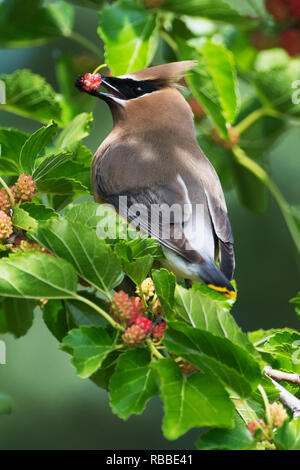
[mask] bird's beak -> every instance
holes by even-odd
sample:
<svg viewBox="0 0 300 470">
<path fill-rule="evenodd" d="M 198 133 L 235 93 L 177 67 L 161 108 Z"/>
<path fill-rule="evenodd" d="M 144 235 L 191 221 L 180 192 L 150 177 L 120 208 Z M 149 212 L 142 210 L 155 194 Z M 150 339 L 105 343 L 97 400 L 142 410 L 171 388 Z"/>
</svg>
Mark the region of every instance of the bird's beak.
<svg viewBox="0 0 300 470">
<path fill-rule="evenodd" d="M 108 92 L 109 93 L 105 94 L 106 96 L 111 97 L 111 98 L 116 97 L 123 100 L 126 100 L 126 97 L 122 89 L 123 89 L 124 85 L 123 80 L 117 77 L 102 77 L 102 81 L 101 83 Z"/>
</svg>

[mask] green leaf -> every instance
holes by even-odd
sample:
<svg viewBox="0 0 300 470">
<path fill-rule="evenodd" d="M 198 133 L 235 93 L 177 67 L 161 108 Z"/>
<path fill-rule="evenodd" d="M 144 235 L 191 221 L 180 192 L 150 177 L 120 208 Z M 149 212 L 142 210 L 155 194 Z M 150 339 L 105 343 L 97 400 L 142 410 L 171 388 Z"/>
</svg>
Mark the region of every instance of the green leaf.
<svg viewBox="0 0 300 470">
<path fill-rule="evenodd" d="M 235 425 L 234 429 L 213 429 L 201 435 L 196 444 L 197 448 L 200 450 L 246 450 L 253 443 L 253 439 L 251 433 L 247 428 L 243 420 L 237 415 L 235 417 Z"/>
<path fill-rule="evenodd" d="M 101 10 L 101 22 L 98 31 L 105 44 L 106 57 L 106 61 L 112 71 L 113 75 L 118 75 L 125 74 L 145 68 L 152 60 L 157 44 L 157 20 L 156 15 L 148 12 L 144 6 L 131 0 L 125 0 L 106 6 Z"/>
<path fill-rule="evenodd" d="M 1 127 L 0 130 L 0 140 L 1 150 L 0 154 L 12 160 L 17 164 L 18 164 L 19 155 L 22 147 L 27 139 L 29 138 L 29 134 L 16 129 L 11 128 L 7 128 Z"/>
<path fill-rule="evenodd" d="M 240 396 L 244 397 L 250 395 L 252 391 L 256 389 L 261 377 L 260 367 L 249 352 L 225 338 L 215 336 L 207 331 L 190 327 L 182 323 L 176 322 L 172 322 L 169 326 L 165 334 L 164 343 L 170 353 L 173 353 L 185 359 L 197 367 L 205 372 L 212 373 L 215 375 Z"/>
<path fill-rule="evenodd" d="M 295 306 L 295 310 L 298 315 L 300 315 L 300 291 L 297 296 L 291 299 L 290 302 L 294 304 Z"/>
<path fill-rule="evenodd" d="M 73 158 L 73 156 L 71 153 L 63 152 L 59 152 L 43 159 L 39 165 L 38 165 L 34 171 L 32 176 L 34 181 L 38 181 L 39 179 L 43 178 L 51 172 L 59 167 L 64 163 L 69 160 Z"/>
<path fill-rule="evenodd" d="M 68 2 L 84 7 L 88 7 L 98 9 L 105 3 L 105 0 L 67 0 Z"/>
<path fill-rule="evenodd" d="M 126 421 L 132 414 L 141 414 L 143 411 L 148 400 L 158 392 L 154 373 L 150 366 L 151 355 L 149 351 L 145 349 L 133 349 L 121 354 L 117 362 L 117 365 L 109 383 L 110 400 L 110 404 L 113 412 Z"/>
<path fill-rule="evenodd" d="M 0 105 L 0 109 L 6 110 L 22 116 L 30 118 L 47 124 L 52 118 L 60 125 L 62 125 L 62 110 L 59 102 L 59 98 L 50 85 L 46 82 L 44 78 L 25 69 L 26 70 L 18 70 L 9 75 L 0 75 L 0 79 L 4 81 L 6 86 L 6 104 Z"/>
<path fill-rule="evenodd" d="M 43 5 L 41 1 L 37 0 L 28 0 L 25 2 L 22 0 L 4 0 L 0 5 L 0 43 L 2 47 L 14 48 L 21 47 L 29 47 L 42 44 L 46 42 L 62 35 L 69 36 L 72 30 L 73 20 L 73 8 L 62 1 L 56 1 Z"/>
<path fill-rule="evenodd" d="M 13 225 L 17 228 L 28 231 L 33 229 L 37 227 L 38 224 L 36 220 L 30 216 L 28 212 L 19 207 L 16 207 L 13 212 L 12 219 Z"/>
<path fill-rule="evenodd" d="M 58 217 L 58 214 L 51 208 L 45 206 L 45 205 L 41 204 L 31 203 L 27 202 L 20 205 L 19 208 L 27 212 L 30 216 L 32 218 L 38 221 L 47 220 L 53 217 Z"/>
<path fill-rule="evenodd" d="M 291 59 L 283 49 L 272 49 L 260 52 L 257 58 L 255 66 L 255 71 L 253 75 L 255 85 L 264 104 L 277 111 L 293 116 L 300 117 L 300 104 L 298 99 L 298 104 L 293 102 L 292 96 L 294 92 L 297 93 L 296 89 L 293 90 L 293 85 L 295 81 L 300 79 L 300 58 Z"/>
<path fill-rule="evenodd" d="M 159 245 L 155 239 L 140 237 L 139 235 L 136 239 L 127 241 L 128 240 L 121 240 L 116 244 L 115 249 L 119 256 L 125 260 L 130 261 L 134 259 L 142 258 L 147 255 L 150 255 L 154 258 L 160 258 L 163 256 Z"/>
<path fill-rule="evenodd" d="M 219 92 L 216 86 L 207 61 L 207 57 L 199 50 L 178 39 L 177 42 L 179 49 L 179 55 L 182 60 L 184 59 L 197 60 L 197 65 L 187 74 L 186 79 L 190 89 L 195 97 L 198 99 L 207 113 L 213 121 L 222 137 L 229 140 L 228 131 L 226 125 L 226 120 L 222 111 L 223 109 L 221 104 Z M 215 46 L 219 48 L 223 46 Z M 231 80 L 229 76 L 227 80 Z"/>
<path fill-rule="evenodd" d="M 207 40 L 203 47 L 201 47 L 200 52 L 203 56 L 206 64 L 208 72 L 212 78 L 217 92 L 219 101 L 221 105 L 221 110 L 226 122 L 233 123 L 237 113 L 238 105 L 237 82 L 235 66 L 233 56 L 231 52 L 223 46 Z"/>
<path fill-rule="evenodd" d="M 26 299 L 10 298 L 5 298 L 0 304 L 0 334 L 11 333 L 17 338 L 24 336 L 31 327 L 33 322 L 33 314 L 36 304 L 34 301 Z"/>
<path fill-rule="evenodd" d="M 0 174 L 3 175 L 12 176 L 19 175 L 21 172 L 20 168 L 18 166 L 14 161 L 14 160 L 1 156 L 0 159 Z"/>
<path fill-rule="evenodd" d="M 53 136 L 57 133 L 57 125 L 53 122 L 46 126 L 41 128 L 29 137 L 22 147 L 20 154 L 20 158 L 19 162 L 22 168 L 26 174 L 32 175 L 37 165 L 37 159 L 44 150 L 46 146 L 50 144 Z"/>
<path fill-rule="evenodd" d="M 43 312 L 43 318 L 47 326 L 51 333 L 55 336 L 58 341 L 62 341 L 67 334 L 69 329 L 68 327 L 65 307 L 61 301 L 57 300 L 48 300 L 44 307 Z"/>
<path fill-rule="evenodd" d="M 44 178 L 38 181 L 37 184 L 38 191 L 44 193 L 48 193 L 58 195 L 72 195 L 77 192 L 85 194 L 89 194 L 89 191 L 87 187 L 79 181 L 74 178 L 70 177 L 66 177 L 60 178 L 59 177 L 53 178 L 49 178 L 49 174 L 44 180 Z"/>
<path fill-rule="evenodd" d="M 92 202 L 84 202 L 79 204 L 70 204 L 66 209 L 64 216 L 71 222 L 77 222 L 90 228 L 96 230 L 97 226 L 100 221 L 102 216 L 101 211 L 101 207 L 98 203 Z M 116 212 L 111 207 L 111 211 L 114 216 L 116 216 Z"/>
<path fill-rule="evenodd" d="M 0 393 L 0 414 L 7 414 L 11 413 L 12 409 L 12 399 L 7 395 L 1 392 Z"/>
<path fill-rule="evenodd" d="M 300 418 L 290 421 L 285 421 L 282 426 L 277 429 L 274 434 L 274 441 L 278 449 L 283 450 L 300 450 Z"/>
<path fill-rule="evenodd" d="M 153 263 L 153 257 L 149 255 L 145 256 L 137 259 L 137 260 L 130 262 L 124 262 L 124 268 L 126 273 L 132 280 L 134 282 L 138 285 L 140 285 L 145 278 L 146 278 L 150 271 Z"/>
<path fill-rule="evenodd" d="M 117 351 L 117 350 L 110 353 L 109 354 L 104 360 L 102 364 L 100 369 L 93 374 L 90 378 L 97 386 L 103 388 L 107 391 L 109 389 L 109 385 L 110 379 L 115 370 L 117 362 L 118 359 L 120 355 L 120 351 Z"/>
<path fill-rule="evenodd" d="M 213 375 L 209 374 L 193 375 L 187 378 L 183 375 L 179 366 L 170 358 L 159 359 L 151 366 L 158 372 L 161 384 L 160 387 L 164 408 L 163 431 L 167 439 L 176 439 L 194 427 L 208 426 L 223 427 L 232 427 L 233 422 L 234 407 L 230 399 L 228 394 L 217 379 Z"/>
<path fill-rule="evenodd" d="M 74 144 L 79 142 L 89 135 L 90 131 L 91 124 L 93 120 L 93 116 L 92 113 L 81 113 L 76 116 L 61 132 L 56 140 L 55 145 L 60 149 L 64 149 L 74 145 Z"/>
<path fill-rule="evenodd" d="M 164 312 L 167 318 L 171 319 L 174 315 L 175 292 L 176 282 L 176 278 L 173 273 L 171 273 L 165 269 L 158 270 L 153 270 L 152 273 L 153 280 L 155 287 L 156 293 L 159 299 L 162 306 Z"/>
<path fill-rule="evenodd" d="M 180 286 L 176 286 L 175 297 L 176 303 L 175 310 L 178 317 L 190 324 L 194 327 L 202 330 L 206 330 L 215 335 L 227 338 L 234 343 L 246 349 L 254 355 L 254 349 L 246 335 L 239 327 L 230 313 L 234 300 L 226 298 L 226 297 L 203 284 L 194 284 L 192 289 L 186 289 Z"/>
<path fill-rule="evenodd" d="M 294 330 L 284 329 L 285 330 L 280 330 L 271 336 L 260 348 L 271 355 L 274 361 L 273 366 L 279 369 L 284 369 L 284 370 L 300 374 L 300 333 Z"/>
<path fill-rule="evenodd" d="M 71 353 L 73 357 L 71 361 L 77 372 L 80 377 L 85 378 L 90 376 L 99 369 L 103 361 L 109 353 L 113 351 L 114 348 L 112 339 L 103 327 L 83 326 L 80 328 L 71 330 L 61 343 L 61 349 Z"/>
<path fill-rule="evenodd" d="M 104 241 L 98 238 L 95 232 L 84 226 L 78 223 L 69 221 L 65 219 L 57 219 L 53 218 L 43 223 L 40 223 L 37 229 L 30 233 L 31 237 L 40 243 L 53 253 L 69 261 L 74 267 L 79 275 L 88 282 L 106 293 L 116 286 L 122 281 L 123 275 L 121 264 L 118 258 Z"/>
<path fill-rule="evenodd" d="M 69 263 L 62 259 L 56 258 L 47 254 L 32 252 L 11 255 L 7 258 L 0 259 L 0 296 L 23 298 L 71 298 L 76 295 L 77 277 L 73 268 Z"/>
<path fill-rule="evenodd" d="M 245 23 L 245 18 L 239 14 L 237 10 L 231 6 L 228 1 L 220 0 L 214 0 L 212 3 L 211 0 L 187 0 L 183 1 L 179 0 L 167 0 L 163 3 L 162 8 L 180 15 L 184 15 L 201 17 L 213 20 L 217 20 L 236 24 L 237 23 Z"/>
<path fill-rule="evenodd" d="M 67 310 L 69 321 L 73 328 L 77 328 L 83 326 L 106 326 L 106 322 L 101 315 L 88 305 L 82 302 L 74 300 L 68 300 L 65 302 Z M 94 295 L 87 293 L 82 293 L 81 291 L 81 296 L 86 298 L 95 304 L 108 313 L 107 304 L 103 301 Z"/>
</svg>

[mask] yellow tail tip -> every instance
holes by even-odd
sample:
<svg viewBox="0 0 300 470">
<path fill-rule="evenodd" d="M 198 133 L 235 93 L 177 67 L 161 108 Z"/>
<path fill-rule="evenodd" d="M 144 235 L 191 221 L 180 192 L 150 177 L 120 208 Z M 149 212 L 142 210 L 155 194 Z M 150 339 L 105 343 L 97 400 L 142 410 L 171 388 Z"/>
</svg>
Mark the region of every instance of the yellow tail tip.
<svg viewBox="0 0 300 470">
<path fill-rule="evenodd" d="M 222 287 L 216 286 L 212 284 L 208 284 L 208 288 L 209 287 L 214 290 L 220 293 L 226 297 L 234 300 L 237 298 L 237 294 L 235 291 L 231 291 L 226 288 L 227 287 Z"/>
</svg>

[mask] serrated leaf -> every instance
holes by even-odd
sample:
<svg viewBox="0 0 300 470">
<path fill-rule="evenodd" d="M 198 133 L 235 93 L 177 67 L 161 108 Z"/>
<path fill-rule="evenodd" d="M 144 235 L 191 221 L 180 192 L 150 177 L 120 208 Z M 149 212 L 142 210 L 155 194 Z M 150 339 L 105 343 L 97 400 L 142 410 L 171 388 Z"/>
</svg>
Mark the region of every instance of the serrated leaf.
<svg viewBox="0 0 300 470">
<path fill-rule="evenodd" d="M 273 365 L 278 369 L 282 369 L 299 374 L 300 374 L 300 333 L 294 330 L 284 329 L 276 332 L 271 336 L 269 338 L 260 348 L 271 355 L 274 362 Z"/>
<path fill-rule="evenodd" d="M 45 206 L 45 205 L 41 204 L 31 203 L 27 202 L 20 205 L 19 208 L 25 211 L 34 219 L 38 221 L 47 220 L 53 217 L 58 217 L 58 214 L 51 208 Z"/>
<path fill-rule="evenodd" d="M 61 301 L 57 300 L 48 300 L 43 309 L 43 319 L 49 330 L 56 338 L 58 341 L 62 341 L 62 340 L 67 334 L 69 329 L 67 321 L 66 311 L 64 305 Z"/>
<path fill-rule="evenodd" d="M 104 241 L 99 239 L 94 231 L 76 222 L 71 222 L 66 219 L 53 219 L 39 224 L 38 228 L 30 233 L 31 237 L 40 243 L 53 253 L 65 259 L 70 262 L 81 277 L 102 291 L 107 294 L 110 290 L 116 286 L 122 281 L 123 275 L 121 264 L 118 258 Z"/>
<path fill-rule="evenodd" d="M 106 389 L 104 390 L 108 390 L 109 386 L 109 382 L 112 375 L 113 374 L 116 367 L 117 361 L 121 353 L 117 350 L 116 350 L 112 352 L 104 359 L 100 369 L 97 370 L 90 378 L 97 386 Z"/>
<path fill-rule="evenodd" d="M 277 429 L 274 434 L 274 441 L 278 449 L 283 450 L 300 450 L 300 419 L 298 419 L 289 421 L 285 421 L 282 426 Z"/>
<path fill-rule="evenodd" d="M 126 274 L 130 277 L 130 279 L 138 285 L 140 285 L 145 278 L 146 278 L 150 271 L 153 263 L 153 257 L 149 255 L 145 256 L 137 259 L 131 262 L 125 262 L 123 263 Z"/>
<path fill-rule="evenodd" d="M 69 147 L 82 140 L 89 135 L 91 124 L 93 120 L 93 116 L 92 113 L 81 113 L 76 116 L 61 132 L 55 142 L 56 147 L 60 149 L 64 149 Z"/>
<path fill-rule="evenodd" d="M 200 450 L 245 450 L 250 447 L 253 442 L 252 436 L 250 432 L 241 418 L 237 415 L 235 418 L 235 425 L 234 429 L 213 429 L 201 435 L 196 443 L 196 447 Z"/>
<path fill-rule="evenodd" d="M 156 15 L 148 12 L 144 6 L 131 0 L 123 0 L 111 5 L 106 5 L 101 11 L 101 22 L 98 31 L 105 44 L 106 57 L 106 61 L 115 76 L 132 72 L 145 68 L 152 60 L 157 44 L 157 20 Z"/>
<path fill-rule="evenodd" d="M 37 227 L 37 221 L 29 215 L 29 213 L 19 207 L 16 207 L 13 212 L 12 219 L 13 225 L 17 228 L 27 231 L 29 231 Z"/>
<path fill-rule="evenodd" d="M 53 171 L 59 167 L 64 163 L 67 161 L 72 159 L 73 157 L 74 156 L 70 153 L 64 152 L 59 152 L 43 159 L 39 165 L 37 166 L 32 175 L 32 177 L 35 182 L 42 178 L 43 178 L 48 175 L 51 171 Z"/>
<path fill-rule="evenodd" d="M 172 319 L 174 316 L 175 291 L 176 283 L 176 278 L 173 273 L 171 273 L 165 269 L 158 270 L 153 270 L 152 273 L 153 281 L 155 286 L 155 290 L 158 297 L 162 306 L 164 312 L 168 319 Z"/>
<path fill-rule="evenodd" d="M 51 178 L 47 177 L 42 179 L 37 182 L 37 187 L 39 192 L 52 194 L 57 195 L 71 195 L 77 192 L 85 194 L 89 194 L 89 191 L 87 187 L 79 181 L 74 178 L 70 177 L 56 178 Z"/>
<path fill-rule="evenodd" d="M 38 130 L 28 138 L 21 149 L 19 163 L 23 170 L 27 174 L 32 175 L 37 165 L 37 159 L 46 146 L 50 144 L 53 137 L 57 131 L 57 125 L 52 122 L 47 126 L 43 127 Z"/>
<path fill-rule="evenodd" d="M 200 49 L 200 53 L 202 54 L 207 65 L 208 72 L 212 78 L 217 92 L 219 101 L 221 105 L 222 112 L 226 122 L 233 123 L 237 113 L 238 105 L 237 82 L 235 66 L 233 56 L 231 52 L 223 46 L 219 44 L 216 44 L 208 40 Z"/>
<path fill-rule="evenodd" d="M 221 104 L 219 98 L 219 94 L 209 70 L 204 55 L 201 55 L 200 51 L 181 40 L 177 39 L 177 43 L 179 47 L 179 55 L 182 60 L 196 60 L 197 64 L 186 76 L 186 80 L 194 96 L 199 100 L 206 112 L 211 117 L 219 132 L 224 139 L 229 139 L 228 132 L 226 125 L 226 120 L 220 110 Z"/>
<path fill-rule="evenodd" d="M 133 414 L 141 414 L 143 411 L 148 400 L 158 392 L 153 370 L 150 367 L 151 356 L 149 351 L 144 349 L 133 349 L 121 354 L 117 362 L 117 365 L 109 383 L 110 400 L 110 404 L 113 412 L 123 419 L 127 419 Z"/>
<path fill-rule="evenodd" d="M 0 304 L 0 334 L 11 333 L 17 338 L 24 336 L 31 327 L 33 322 L 34 310 L 36 304 L 34 301 L 26 299 L 9 298 L 5 298 Z"/>
<path fill-rule="evenodd" d="M 29 134 L 13 128 L 9 128 L 1 127 L 0 130 L 0 140 L 1 150 L 0 155 L 2 155 L 13 160 L 18 165 L 18 160 L 21 149 L 25 142 L 29 138 Z"/>
<path fill-rule="evenodd" d="M 103 327 L 83 326 L 80 328 L 71 330 L 61 343 L 61 349 L 71 353 L 73 357 L 71 361 L 80 377 L 85 378 L 90 376 L 99 369 L 103 361 L 109 353 L 113 351 L 114 347 L 112 339 Z"/>
<path fill-rule="evenodd" d="M 83 326 L 104 326 L 107 324 L 101 315 L 92 308 L 85 304 L 76 300 L 67 300 L 65 303 L 68 314 L 69 324 L 72 325 L 72 328 L 77 328 Z M 100 307 L 104 311 L 108 312 L 108 308 L 106 303 L 94 295 L 90 294 L 86 292 L 82 293 L 81 291 L 81 296 L 89 300 Z"/>
<path fill-rule="evenodd" d="M 53 118 L 58 124 L 62 125 L 62 111 L 57 95 L 49 84 L 40 76 L 33 73 L 29 70 L 16 70 L 13 74 L 7 75 L 0 75 L 0 79 L 5 82 L 6 90 L 6 104 L 0 105 L 0 108 L 47 124 Z"/>
<path fill-rule="evenodd" d="M 42 298 L 71 298 L 76 295 L 77 277 L 73 268 L 69 263 L 62 259 L 56 258 L 47 254 L 31 252 L 14 255 L 11 255 L 7 258 L 0 259 L 0 296 L 23 298 L 33 298 L 37 299 Z"/>
<path fill-rule="evenodd" d="M 214 374 L 229 387 L 242 397 L 249 396 L 253 390 L 255 390 L 261 377 L 260 367 L 251 354 L 244 349 L 225 338 L 213 335 L 207 331 L 190 327 L 182 323 L 176 322 L 172 322 L 165 333 L 164 344 L 170 352 L 182 357 L 203 371 Z"/>
<path fill-rule="evenodd" d="M 186 289 L 177 285 L 175 293 L 175 310 L 178 317 L 187 322 L 196 328 L 208 331 L 218 336 L 224 337 L 253 353 L 254 349 L 246 335 L 239 327 L 230 313 L 230 311 L 234 303 L 232 299 L 227 298 L 203 284 L 194 284 L 192 289 Z"/>
<path fill-rule="evenodd" d="M 176 439 L 194 427 L 208 426 L 223 427 L 232 427 L 233 423 L 234 407 L 226 391 L 218 380 L 212 374 L 196 374 L 187 378 L 182 373 L 178 365 L 170 358 L 160 359 L 151 365 L 158 372 L 161 384 L 160 387 L 164 408 L 163 431 L 166 437 L 171 440 Z"/>
</svg>

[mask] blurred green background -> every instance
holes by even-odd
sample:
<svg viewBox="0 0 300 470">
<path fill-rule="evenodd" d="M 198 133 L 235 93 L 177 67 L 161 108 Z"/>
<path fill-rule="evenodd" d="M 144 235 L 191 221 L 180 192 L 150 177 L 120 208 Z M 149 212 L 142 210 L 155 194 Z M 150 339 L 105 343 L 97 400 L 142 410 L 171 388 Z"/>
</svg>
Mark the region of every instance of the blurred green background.
<svg viewBox="0 0 300 470">
<path fill-rule="evenodd" d="M 7 365 L 0 365 L 0 390 L 14 397 L 13 415 L 0 417 L 0 449 L 189 449 L 200 431 L 193 431 L 173 443 L 163 438 L 160 428 L 162 409 L 159 399 L 152 400 L 143 416 L 131 418 L 125 423 L 111 413 L 106 392 L 99 389 L 90 381 L 79 379 L 70 365 L 68 355 L 58 350 L 58 342 L 51 336 L 41 318 L 41 312 L 37 308 L 35 323 L 27 335 L 17 341 L 8 335 L 3 337 L 7 345 Z M 299 291 L 299 260 L 282 217 L 274 201 L 270 201 L 268 212 L 261 216 L 252 213 L 243 207 L 233 190 L 225 193 L 234 231 L 237 266 L 235 276 L 239 291 L 238 300 L 234 310 L 235 318 L 244 330 L 289 327 L 299 328 L 299 322 L 289 299 Z M 25 49 L 0 51 L 0 73 L 11 73 L 17 69 L 28 68 L 44 77 L 57 90 L 55 71 L 55 55 L 58 50 L 72 54 L 85 50 L 69 40 L 65 39 L 43 46 Z M 300 205 L 299 177 L 300 171 L 299 149 L 300 145 L 300 132 L 294 127 L 282 140 L 278 141 L 270 156 L 270 174 L 290 204 Z M 112 128 L 111 116 L 105 104 L 99 101 L 95 107 L 93 131 L 85 143 L 93 152 Z M 95 11 L 77 7 L 76 12 L 76 30 L 100 46 L 100 40 L 96 33 L 98 19 Z M 30 133 L 39 127 L 39 123 L 0 111 L 0 126 L 12 126 Z"/>
</svg>

